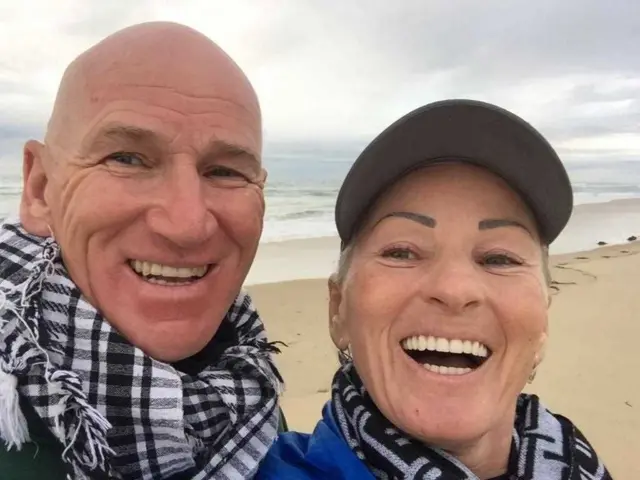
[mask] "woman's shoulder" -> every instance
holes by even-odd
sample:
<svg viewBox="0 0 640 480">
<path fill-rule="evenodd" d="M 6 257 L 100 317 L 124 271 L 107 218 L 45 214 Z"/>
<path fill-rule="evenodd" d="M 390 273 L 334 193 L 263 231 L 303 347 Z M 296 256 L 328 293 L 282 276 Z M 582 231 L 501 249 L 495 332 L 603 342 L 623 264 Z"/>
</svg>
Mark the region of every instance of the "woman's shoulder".
<svg viewBox="0 0 640 480">
<path fill-rule="evenodd" d="M 322 412 L 322 417 L 312 433 L 287 432 L 279 435 L 262 463 L 257 476 L 258 480 L 280 479 L 284 478 L 313 480 L 331 478 L 335 480 L 350 479 L 361 480 L 370 480 L 374 478 L 367 468 L 352 451 L 340 435 L 337 425 L 331 411 L 330 402 L 326 403 Z"/>
</svg>

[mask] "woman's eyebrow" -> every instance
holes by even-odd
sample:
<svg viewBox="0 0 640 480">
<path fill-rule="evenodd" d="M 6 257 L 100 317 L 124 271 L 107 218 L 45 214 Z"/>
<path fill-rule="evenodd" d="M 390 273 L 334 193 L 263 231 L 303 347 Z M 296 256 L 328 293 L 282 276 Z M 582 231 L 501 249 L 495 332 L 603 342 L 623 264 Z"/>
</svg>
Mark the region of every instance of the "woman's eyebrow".
<svg viewBox="0 0 640 480">
<path fill-rule="evenodd" d="M 395 211 L 397 212 L 392 212 L 384 216 L 376 222 L 376 225 L 386 218 L 394 217 L 403 218 L 413 221 L 430 228 L 435 228 L 436 224 L 437 223 L 435 219 L 429 216 L 413 212 L 399 211 Z"/>
<path fill-rule="evenodd" d="M 515 220 L 509 219 L 487 219 L 479 221 L 478 226 L 479 230 L 484 230 L 497 228 L 510 227 L 515 227 L 520 228 L 524 230 L 532 236 L 532 232 L 524 224 Z"/>
</svg>

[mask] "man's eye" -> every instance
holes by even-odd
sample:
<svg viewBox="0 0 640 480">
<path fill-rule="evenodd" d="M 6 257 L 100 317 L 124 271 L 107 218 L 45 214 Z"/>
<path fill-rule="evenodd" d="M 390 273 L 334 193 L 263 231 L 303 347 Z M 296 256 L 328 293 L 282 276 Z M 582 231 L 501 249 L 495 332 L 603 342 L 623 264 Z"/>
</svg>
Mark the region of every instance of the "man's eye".
<svg viewBox="0 0 640 480">
<path fill-rule="evenodd" d="M 222 167 L 218 166 L 213 168 L 208 172 L 208 176 L 215 177 L 229 177 L 246 178 L 244 175 L 232 169 L 226 167 Z"/>
<path fill-rule="evenodd" d="M 123 152 L 120 152 L 109 155 L 106 159 L 108 161 L 113 162 L 128 166 L 144 166 L 144 162 L 140 155 L 132 153 Z"/>
<path fill-rule="evenodd" d="M 206 175 L 213 186 L 224 188 L 234 188 L 247 186 L 250 182 L 247 176 L 233 169 L 222 166 L 216 166 L 207 171 Z"/>
</svg>

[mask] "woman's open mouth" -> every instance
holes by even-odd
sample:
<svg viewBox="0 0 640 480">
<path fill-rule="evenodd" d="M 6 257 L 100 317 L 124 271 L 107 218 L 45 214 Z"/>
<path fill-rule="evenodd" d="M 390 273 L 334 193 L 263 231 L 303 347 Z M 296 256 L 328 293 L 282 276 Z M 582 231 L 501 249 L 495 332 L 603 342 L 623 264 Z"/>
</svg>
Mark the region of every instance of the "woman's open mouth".
<svg viewBox="0 0 640 480">
<path fill-rule="evenodd" d="M 145 281 L 154 284 L 168 286 L 180 286 L 189 285 L 201 279 L 212 269 L 213 265 L 205 265 L 197 267 L 176 267 L 137 260 L 130 260 L 129 265 L 134 272 Z"/>
<path fill-rule="evenodd" d="M 455 339 L 450 339 L 439 337 L 418 335 L 405 338 L 400 343 L 405 353 L 415 361 L 432 372 L 444 375 L 462 375 L 477 369 L 491 356 L 491 350 L 485 345 L 479 341 Z"/>
</svg>

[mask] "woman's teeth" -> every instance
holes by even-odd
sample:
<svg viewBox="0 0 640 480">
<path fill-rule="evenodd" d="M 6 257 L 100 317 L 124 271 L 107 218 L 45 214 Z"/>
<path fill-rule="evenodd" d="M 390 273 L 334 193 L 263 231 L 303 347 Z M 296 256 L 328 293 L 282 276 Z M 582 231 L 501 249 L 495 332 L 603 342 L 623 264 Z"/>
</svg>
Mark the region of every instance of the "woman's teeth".
<svg viewBox="0 0 640 480">
<path fill-rule="evenodd" d="M 460 375 L 468 373 L 472 371 L 472 369 L 468 367 L 450 367 L 438 365 L 433 365 L 428 363 L 422 364 L 427 370 L 444 375 Z"/>
<path fill-rule="evenodd" d="M 463 375 L 474 370 L 484 363 L 491 353 L 490 348 L 478 341 L 451 339 L 440 337 L 418 335 L 405 338 L 401 341 L 401 345 L 406 354 L 429 371 L 443 375 Z"/>
<path fill-rule="evenodd" d="M 439 337 L 418 335 L 409 337 L 402 340 L 401 344 L 404 349 L 408 351 L 434 351 L 446 353 L 463 354 L 470 354 L 475 356 L 484 358 L 488 356 L 489 349 L 483 344 L 477 341 L 473 341 L 456 339 L 450 339 Z"/>
<path fill-rule="evenodd" d="M 197 267 L 175 267 L 138 260 L 131 260 L 129 263 L 132 269 L 141 276 L 148 282 L 163 285 L 188 284 L 202 277 L 210 270 L 208 265 Z"/>
</svg>

